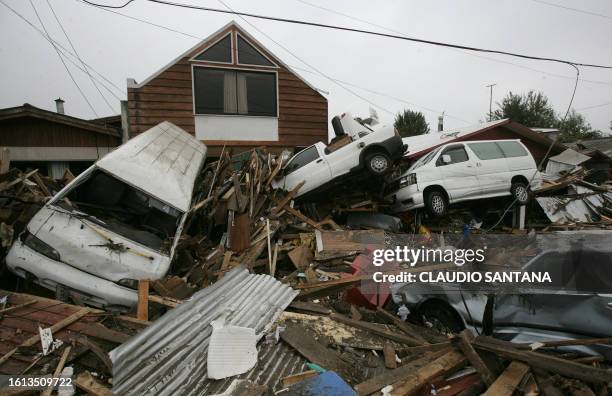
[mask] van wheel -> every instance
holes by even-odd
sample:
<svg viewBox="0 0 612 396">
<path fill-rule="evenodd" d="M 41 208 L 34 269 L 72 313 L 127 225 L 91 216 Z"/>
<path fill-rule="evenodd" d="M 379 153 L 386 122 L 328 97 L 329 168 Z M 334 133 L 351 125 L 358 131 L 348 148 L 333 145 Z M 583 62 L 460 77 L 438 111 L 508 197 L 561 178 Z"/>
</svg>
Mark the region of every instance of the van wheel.
<svg viewBox="0 0 612 396">
<path fill-rule="evenodd" d="M 376 176 L 380 176 L 388 172 L 391 167 L 391 162 L 390 158 L 386 153 L 382 152 L 376 152 L 367 155 L 365 163 L 367 170 L 372 174 Z"/>
<path fill-rule="evenodd" d="M 527 186 L 524 182 L 514 182 L 511 186 L 511 192 L 512 196 L 516 202 L 520 205 L 525 205 L 529 202 L 530 198 L 530 194 L 529 190 Z"/>
<path fill-rule="evenodd" d="M 447 212 L 448 206 L 448 202 L 444 193 L 438 190 L 434 190 L 427 193 L 425 202 L 427 210 L 433 215 L 438 217 L 443 216 Z"/>
</svg>

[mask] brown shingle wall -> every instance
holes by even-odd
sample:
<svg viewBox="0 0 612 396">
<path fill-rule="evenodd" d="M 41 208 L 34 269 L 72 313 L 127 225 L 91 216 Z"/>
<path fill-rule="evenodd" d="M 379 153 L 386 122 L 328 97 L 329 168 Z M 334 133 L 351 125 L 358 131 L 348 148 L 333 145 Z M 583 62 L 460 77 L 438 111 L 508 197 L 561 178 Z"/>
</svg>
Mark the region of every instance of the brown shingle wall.
<svg viewBox="0 0 612 396">
<path fill-rule="evenodd" d="M 136 135 L 163 121 L 169 121 L 195 135 L 195 125 L 193 113 L 191 69 L 189 58 L 185 57 L 141 88 L 128 88 L 128 109 L 130 120 L 131 136 Z M 278 73 L 279 126 L 279 143 L 270 143 L 270 145 L 292 146 L 307 146 L 319 141 L 327 142 L 328 119 L 326 99 L 285 68 L 279 68 Z M 226 143 L 231 146 L 231 141 L 224 142 L 217 141 L 209 143 L 216 145 Z M 248 130 L 243 132 L 248 135 Z"/>
</svg>

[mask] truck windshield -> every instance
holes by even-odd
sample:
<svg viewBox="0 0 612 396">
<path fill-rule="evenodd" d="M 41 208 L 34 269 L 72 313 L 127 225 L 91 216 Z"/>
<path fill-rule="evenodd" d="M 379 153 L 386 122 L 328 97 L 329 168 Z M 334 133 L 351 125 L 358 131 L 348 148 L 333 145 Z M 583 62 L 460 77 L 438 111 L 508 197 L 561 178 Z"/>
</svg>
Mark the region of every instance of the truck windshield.
<svg viewBox="0 0 612 396">
<path fill-rule="evenodd" d="M 92 216 L 103 223 L 106 229 L 153 249 L 164 253 L 168 252 L 171 245 L 171 239 L 175 237 L 178 229 L 178 225 L 183 213 L 176 209 L 100 170 L 96 170 L 83 182 L 73 188 L 65 198 L 58 201 L 57 205 L 72 212 L 74 208 L 88 217 Z"/>
<path fill-rule="evenodd" d="M 440 150 L 442 148 L 438 148 L 433 151 L 420 158 L 420 159 L 411 166 L 409 170 L 413 170 L 418 168 L 430 162 L 437 154 Z"/>
</svg>

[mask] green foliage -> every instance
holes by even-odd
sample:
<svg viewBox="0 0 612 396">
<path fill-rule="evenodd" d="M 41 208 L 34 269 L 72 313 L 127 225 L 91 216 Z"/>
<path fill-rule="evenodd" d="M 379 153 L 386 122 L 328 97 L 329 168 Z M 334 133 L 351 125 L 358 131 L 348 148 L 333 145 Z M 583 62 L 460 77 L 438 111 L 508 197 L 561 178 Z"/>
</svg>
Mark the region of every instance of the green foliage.
<svg viewBox="0 0 612 396">
<path fill-rule="evenodd" d="M 590 139 L 600 137 L 603 135 L 599 130 L 593 130 L 590 125 L 586 120 L 583 115 L 579 114 L 575 110 L 571 110 L 566 119 L 558 121 L 556 127 L 560 130 L 561 141 L 570 142 L 582 139 Z"/>
<path fill-rule="evenodd" d="M 548 99 L 543 93 L 539 92 L 530 91 L 526 94 L 515 94 L 510 91 L 498 105 L 498 109 L 493 112 L 492 119 L 496 120 L 501 119 L 508 118 L 529 127 L 552 128 L 558 128 L 560 132 L 560 141 L 569 142 L 577 140 L 597 137 L 601 136 L 601 132 L 593 129 L 582 115 L 572 110 L 563 121 L 564 115 L 557 115 L 554 110 Z"/>
<path fill-rule="evenodd" d="M 530 91 L 526 94 L 520 95 L 509 92 L 498 106 L 499 108 L 493 112 L 492 119 L 496 120 L 508 118 L 529 127 L 551 128 L 556 127 L 557 118 L 553 109 L 546 96 L 539 92 Z"/>
<path fill-rule="evenodd" d="M 421 112 L 417 112 L 410 110 L 405 110 L 401 113 L 400 113 L 395 117 L 394 126 L 402 137 L 414 136 L 428 133 L 430 131 L 429 126 Z"/>
</svg>

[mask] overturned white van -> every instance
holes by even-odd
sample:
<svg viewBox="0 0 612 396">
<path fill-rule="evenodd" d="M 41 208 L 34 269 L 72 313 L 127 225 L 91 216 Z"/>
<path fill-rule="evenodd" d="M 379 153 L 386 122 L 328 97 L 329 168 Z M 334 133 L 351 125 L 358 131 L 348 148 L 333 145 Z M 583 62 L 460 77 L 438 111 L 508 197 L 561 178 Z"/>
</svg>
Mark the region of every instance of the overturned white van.
<svg viewBox="0 0 612 396">
<path fill-rule="evenodd" d="M 206 146 L 180 128 L 168 122 L 163 122 L 134 138 L 105 156 L 77 177 L 49 201 L 32 219 L 25 230 L 11 248 L 6 258 L 7 267 L 17 275 L 29 279 L 60 294 L 71 293 L 87 304 L 107 308 L 128 309 L 137 303 L 137 287 L 139 279 L 159 279 L 167 273 L 190 206 L 195 182 L 206 159 Z"/>
</svg>

